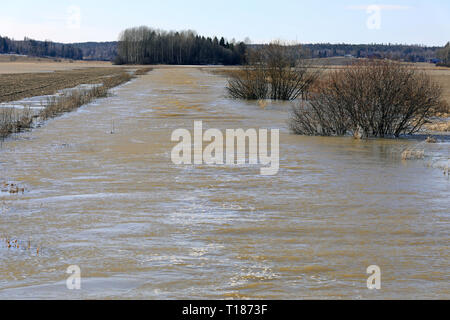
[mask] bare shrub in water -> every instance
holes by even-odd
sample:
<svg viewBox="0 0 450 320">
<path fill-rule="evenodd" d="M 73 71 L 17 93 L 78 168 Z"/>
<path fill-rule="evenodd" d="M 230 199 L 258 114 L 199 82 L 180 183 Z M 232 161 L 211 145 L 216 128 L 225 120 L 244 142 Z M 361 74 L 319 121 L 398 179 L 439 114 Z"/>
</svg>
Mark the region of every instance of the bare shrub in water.
<svg viewBox="0 0 450 320">
<path fill-rule="evenodd" d="M 8 136 L 13 133 L 21 132 L 22 131 L 31 128 L 33 121 L 31 110 L 29 108 L 25 108 L 22 110 L 16 110 L 13 108 L 0 108 L 0 139 L 4 140 Z"/>
<path fill-rule="evenodd" d="M 268 84 L 266 80 L 266 73 L 264 69 L 258 66 L 253 67 L 251 66 L 243 67 L 240 73 L 229 80 L 227 90 L 230 96 L 236 99 L 253 100 L 259 100 L 266 99 L 268 95 Z"/>
<path fill-rule="evenodd" d="M 0 109 L 0 137 L 1 139 L 5 139 L 10 133 L 14 131 L 14 127 L 13 122 L 14 124 L 13 110 L 9 108 L 4 108 Z"/>
<path fill-rule="evenodd" d="M 318 76 L 318 72 L 311 72 L 309 66 L 304 59 L 304 54 L 300 46 L 288 47 L 284 46 L 279 43 L 271 43 L 262 53 L 262 64 L 266 66 L 268 78 L 270 83 L 270 99 L 275 100 L 294 100 L 301 96 L 304 96 Z"/>
<path fill-rule="evenodd" d="M 307 135 L 336 136 L 345 135 L 351 125 L 350 120 L 338 102 L 326 98 L 329 96 L 323 95 L 313 102 L 311 103 L 303 101 L 293 108 L 290 123 L 290 127 L 292 131 L 298 134 Z"/>
<path fill-rule="evenodd" d="M 235 74 L 229 81 L 227 88 L 228 93 L 232 98 L 250 100 L 263 99 L 282 100 L 289 101 L 305 95 L 318 76 L 318 72 L 311 72 L 310 68 L 305 62 L 303 53 L 300 46 L 286 46 L 279 43 L 273 43 L 263 48 L 252 52 L 249 56 L 249 65 L 242 68 L 241 72 Z"/>
<path fill-rule="evenodd" d="M 314 95 L 309 103 L 296 106 L 293 111 L 290 126 L 294 133 L 308 135 L 337 135 L 354 134 L 359 131 L 363 137 L 376 137 L 393 136 L 397 137 L 403 134 L 412 134 L 420 130 L 425 123 L 435 114 L 436 110 L 441 104 L 441 89 L 429 76 L 407 65 L 388 61 L 363 61 L 355 64 L 343 70 L 334 72 L 329 75 L 328 83 L 320 88 L 318 93 Z"/>
<path fill-rule="evenodd" d="M 29 107 L 26 107 L 20 112 L 18 116 L 15 124 L 16 128 L 16 132 L 20 132 L 24 130 L 29 129 L 32 127 L 33 121 L 33 116 L 32 112 Z"/>
</svg>

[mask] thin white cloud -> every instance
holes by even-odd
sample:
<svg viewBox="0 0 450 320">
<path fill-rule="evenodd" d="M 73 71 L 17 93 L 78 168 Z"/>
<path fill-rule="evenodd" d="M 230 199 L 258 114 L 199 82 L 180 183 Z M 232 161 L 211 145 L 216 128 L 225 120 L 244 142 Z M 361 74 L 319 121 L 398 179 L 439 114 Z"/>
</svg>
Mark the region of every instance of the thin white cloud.
<svg viewBox="0 0 450 320">
<path fill-rule="evenodd" d="M 359 5 L 347 6 L 347 9 L 352 10 L 365 10 L 365 11 L 375 6 L 382 10 L 389 11 L 395 11 L 408 10 L 413 8 L 409 6 L 396 5 L 382 4 L 373 4 L 371 5 Z"/>
<path fill-rule="evenodd" d="M 25 23 L 16 19 L 9 17 L 0 16 L 0 35 L 9 37 L 17 40 L 21 40 L 25 37 L 27 37 L 38 40 L 44 40 L 48 39 L 57 42 L 72 42 L 95 41 L 106 41 L 113 40 L 117 37 L 113 36 L 115 31 L 108 30 L 101 28 L 93 28 L 81 25 L 80 28 L 72 28 L 66 23 L 65 19 L 55 19 L 43 21 L 42 23 Z"/>
</svg>

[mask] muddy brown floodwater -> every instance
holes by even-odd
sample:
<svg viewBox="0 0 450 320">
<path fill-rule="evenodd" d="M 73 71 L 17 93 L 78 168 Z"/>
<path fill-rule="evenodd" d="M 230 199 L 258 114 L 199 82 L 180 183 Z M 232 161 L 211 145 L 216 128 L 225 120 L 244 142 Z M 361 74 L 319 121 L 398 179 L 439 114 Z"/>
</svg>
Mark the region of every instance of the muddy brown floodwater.
<svg viewBox="0 0 450 320">
<path fill-rule="evenodd" d="M 287 128 L 288 104 L 269 104 L 263 109 L 258 104 L 228 100 L 225 96 L 226 79 L 192 67 L 164 68 L 157 69 L 115 90 L 112 96 L 50 121 L 44 126 L 6 141 L 0 152 L 1 179 L 25 189 L 24 194 L 0 192 L 0 298 L 66 298 L 111 299 L 240 298 L 294 299 L 313 298 L 375 299 L 450 298 L 449 235 L 450 182 L 440 169 L 429 168 L 421 161 L 402 161 L 401 150 L 417 142 L 409 140 L 381 140 L 359 141 L 349 138 L 316 138 L 291 135 Z M 205 128 L 280 128 L 280 170 L 277 176 L 261 176 L 257 166 L 176 166 L 170 161 L 172 131 L 178 128 L 193 130 L 194 120 L 202 120 Z M 69 291 L 66 287 L 66 270 L 71 264 L 81 267 L 82 290 Z M 368 291 L 366 268 L 378 264 L 382 273 L 382 290 Z M 7 238 L 13 245 L 8 249 Z"/>
</svg>

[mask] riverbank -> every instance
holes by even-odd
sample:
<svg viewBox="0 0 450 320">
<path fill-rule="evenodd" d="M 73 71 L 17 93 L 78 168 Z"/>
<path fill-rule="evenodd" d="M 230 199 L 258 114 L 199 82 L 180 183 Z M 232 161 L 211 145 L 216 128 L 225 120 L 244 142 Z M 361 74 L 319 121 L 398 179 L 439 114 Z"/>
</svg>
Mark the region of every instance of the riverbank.
<svg viewBox="0 0 450 320">
<path fill-rule="evenodd" d="M 14 101 L 30 97 L 37 96 L 52 95 L 63 89 L 75 87 L 82 84 L 98 84 L 121 75 L 126 72 L 137 69 L 132 67 L 124 68 L 106 67 L 104 68 L 88 68 L 69 70 L 41 73 L 5 74 L 0 77 L 0 103 Z"/>
<path fill-rule="evenodd" d="M 6 107 L 0 108 L 0 139 L 4 139 L 11 134 L 23 131 L 29 129 L 33 126 L 33 119 L 37 118 L 44 120 L 54 117 L 73 110 L 98 98 L 107 96 L 108 90 L 131 80 L 133 78 L 145 74 L 152 69 L 151 68 L 138 68 L 133 70 L 121 68 L 86 69 L 51 73 L 45 74 L 23 74 L 7 75 L 0 78 L 0 102 L 8 102 L 38 95 L 41 96 L 47 96 L 47 98 L 41 102 L 43 107 L 39 113 L 35 114 L 26 106 L 20 110 L 14 108 Z M 65 93 L 60 96 L 54 95 L 63 89 L 75 88 L 81 85 L 93 85 L 89 90 L 73 90 Z M 35 86 L 40 82 L 40 87 Z"/>
</svg>

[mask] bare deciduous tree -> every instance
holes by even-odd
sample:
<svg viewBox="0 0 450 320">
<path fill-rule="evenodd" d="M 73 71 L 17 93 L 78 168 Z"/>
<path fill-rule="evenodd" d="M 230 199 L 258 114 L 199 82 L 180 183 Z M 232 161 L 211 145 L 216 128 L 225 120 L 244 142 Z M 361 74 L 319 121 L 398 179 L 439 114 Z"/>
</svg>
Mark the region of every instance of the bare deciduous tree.
<svg viewBox="0 0 450 320">
<path fill-rule="evenodd" d="M 230 96 L 234 98 L 251 100 L 256 99 L 288 100 L 294 100 L 306 94 L 313 83 L 317 78 L 319 72 L 312 72 L 304 58 L 304 53 L 300 46 L 289 46 L 276 42 L 252 51 L 249 55 L 249 65 L 242 68 L 241 72 L 237 73 L 230 80 L 227 88 Z"/>
</svg>

